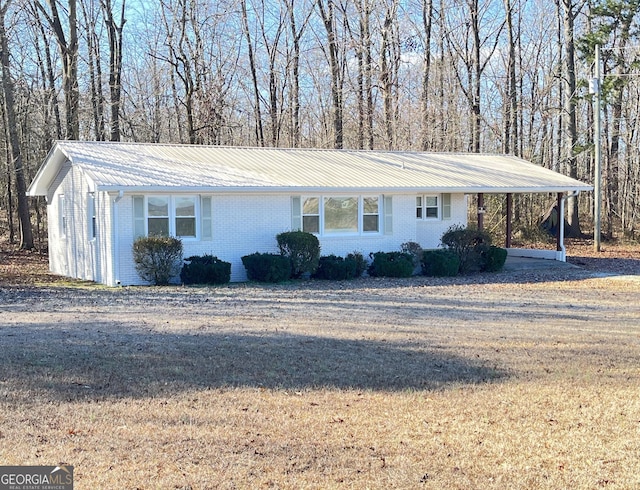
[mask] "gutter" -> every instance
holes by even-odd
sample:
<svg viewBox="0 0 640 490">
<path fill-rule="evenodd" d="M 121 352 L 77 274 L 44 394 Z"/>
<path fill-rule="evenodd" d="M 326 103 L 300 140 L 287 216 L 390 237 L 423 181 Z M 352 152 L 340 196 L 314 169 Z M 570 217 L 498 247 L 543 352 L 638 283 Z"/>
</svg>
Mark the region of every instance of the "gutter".
<svg viewBox="0 0 640 490">
<path fill-rule="evenodd" d="M 121 189 L 114 193 L 108 193 L 112 199 L 112 255 L 111 259 L 112 267 L 112 275 L 113 285 L 120 286 L 121 282 L 119 279 L 119 257 L 120 253 L 119 246 L 119 235 L 118 231 L 119 223 L 117 210 L 118 210 L 117 204 L 124 197 L 124 191 Z"/>
</svg>

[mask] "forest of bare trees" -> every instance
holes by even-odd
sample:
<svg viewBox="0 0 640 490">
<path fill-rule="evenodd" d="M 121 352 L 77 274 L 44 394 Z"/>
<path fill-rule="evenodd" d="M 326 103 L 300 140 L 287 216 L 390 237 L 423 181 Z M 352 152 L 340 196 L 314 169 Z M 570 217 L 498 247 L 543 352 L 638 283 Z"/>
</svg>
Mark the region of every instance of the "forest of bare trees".
<svg viewBox="0 0 640 490">
<path fill-rule="evenodd" d="M 482 152 L 513 154 L 587 182 L 593 182 L 594 154 L 594 106 L 588 87 L 594 72 L 594 46 L 602 45 L 602 230 L 605 235 L 634 236 L 640 223 L 640 0 L 27 0 L 0 0 L 3 156 L 0 172 L 0 233 L 22 248 L 41 246 L 45 231 L 44 202 L 26 199 L 23 192 L 56 139 L 74 139 L 230 145 Z M 591 227 L 593 195 L 583 195 L 569 207 L 568 220 L 574 233 Z M 530 227 L 549 203 L 543 197 L 517 196 L 516 220 Z"/>
</svg>

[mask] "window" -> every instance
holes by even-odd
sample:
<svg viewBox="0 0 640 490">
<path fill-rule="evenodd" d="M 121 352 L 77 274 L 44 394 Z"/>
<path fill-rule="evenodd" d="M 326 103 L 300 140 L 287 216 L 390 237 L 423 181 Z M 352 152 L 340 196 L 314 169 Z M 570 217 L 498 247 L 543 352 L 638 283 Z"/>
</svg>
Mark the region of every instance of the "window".
<svg viewBox="0 0 640 490">
<path fill-rule="evenodd" d="M 363 232 L 379 232 L 379 197 L 363 197 Z"/>
<path fill-rule="evenodd" d="M 65 196 L 60 194 L 59 199 L 59 223 L 60 235 L 65 238 L 67 234 L 67 224 L 66 205 Z"/>
<path fill-rule="evenodd" d="M 319 233 L 320 229 L 320 211 L 319 198 L 315 197 L 305 198 L 302 205 L 302 230 L 311 233 Z"/>
<path fill-rule="evenodd" d="M 96 216 L 95 193 L 89 193 L 87 203 L 87 211 L 88 233 L 88 237 L 90 241 L 96 238 L 97 225 Z"/>
<path fill-rule="evenodd" d="M 381 232 L 382 196 L 312 196 L 308 197 L 292 197 L 292 229 L 301 229 L 306 232 L 326 235 L 337 234 L 358 234 L 363 233 L 372 234 Z M 391 233 L 391 215 L 384 218 Z M 390 198 L 389 200 L 389 213 L 391 209 Z"/>
<path fill-rule="evenodd" d="M 358 198 L 354 197 L 324 197 L 324 232 L 329 234 L 338 233 L 358 233 Z"/>
<path fill-rule="evenodd" d="M 163 197 L 149 197 L 147 200 L 147 234 L 150 236 L 169 236 L 169 196 Z"/>
<path fill-rule="evenodd" d="M 197 238 L 199 230 L 198 222 L 200 197 L 196 196 L 133 196 L 134 230 L 134 237 L 147 236 L 175 236 L 181 238 Z M 203 198 L 205 208 L 201 223 L 207 239 L 211 239 L 212 226 L 211 207 L 211 198 Z"/>
<path fill-rule="evenodd" d="M 416 197 L 416 219 L 425 219 L 427 220 L 440 218 L 440 199 L 439 195 L 425 195 Z"/>
<path fill-rule="evenodd" d="M 195 197 L 174 197 L 175 213 L 175 235 L 178 237 L 196 237 L 196 201 Z"/>
</svg>

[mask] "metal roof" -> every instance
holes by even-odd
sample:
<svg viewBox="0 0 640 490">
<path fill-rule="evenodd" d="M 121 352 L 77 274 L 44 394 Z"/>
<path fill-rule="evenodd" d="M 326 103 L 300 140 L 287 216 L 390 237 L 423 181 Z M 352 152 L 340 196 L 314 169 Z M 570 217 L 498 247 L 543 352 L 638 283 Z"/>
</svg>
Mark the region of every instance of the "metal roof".
<svg viewBox="0 0 640 490">
<path fill-rule="evenodd" d="M 591 186 L 513 156 L 463 153 L 431 153 L 423 152 L 258 148 L 164 144 L 100 142 L 57 141 L 27 191 L 30 196 L 44 195 L 65 162 L 69 161 L 94 182 L 98 190 L 117 191 L 199 191 L 203 190 L 257 192 L 345 192 L 350 191 L 371 192 L 534 193 L 582 191 L 591 190 Z"/>
</svg>

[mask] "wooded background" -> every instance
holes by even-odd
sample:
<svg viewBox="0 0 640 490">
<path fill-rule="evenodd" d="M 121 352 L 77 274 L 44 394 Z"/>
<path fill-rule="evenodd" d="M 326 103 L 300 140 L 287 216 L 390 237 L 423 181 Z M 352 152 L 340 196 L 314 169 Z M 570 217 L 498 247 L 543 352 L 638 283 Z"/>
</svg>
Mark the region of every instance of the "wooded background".
<svg viewBox="0 0 640 490">
<path fill-rule="evenodd" d="M 95 0 L 0 0 L 0 37 L 2 90 L 3 158 L 0 173 L 0 233 L 23 248 L 45 245 L 46 231 L 43 200 L 25 198 L 24 191 L 56 139 L 105 140 L 228 145 L 511 153 L 592 184 L 594 163 L 593 102 L 587 84 L 594 75 L 594 44 L 602 44 L 603 234 L 632 236 L 637 232 L 640 207 L 640 157 L 639 0 Z M 531 228 L 554 196 L 516 196 L 516 229 Z M 569 209 L 568 218 L 573 234 L 592 225 L 593 194 L 584 194 Z M 493 198 L 489 210 L 505 206 L 499 198 Z"/>
</svg>

